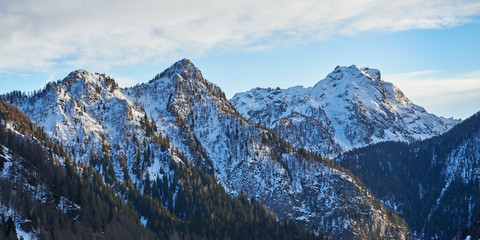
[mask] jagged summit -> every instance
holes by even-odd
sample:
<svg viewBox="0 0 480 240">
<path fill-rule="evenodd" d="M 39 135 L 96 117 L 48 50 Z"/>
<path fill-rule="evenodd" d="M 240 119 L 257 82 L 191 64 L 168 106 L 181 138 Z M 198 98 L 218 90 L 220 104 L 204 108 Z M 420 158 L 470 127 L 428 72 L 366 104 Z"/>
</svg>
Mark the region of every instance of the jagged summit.
<svg viewBox="0 0 480 240">
<path fill-rule="evenodd" d="M 89 87 L 106 89 L 112 91 L 118 88 L 118 83 L 111 77 L 104 73 L 96 73 L 98 72 L 93 73 L 83 69 L 79 69 L 71 72 L 68 76 L 64 78 L 61 82 L 69 86 L 73 86 L 74 83 L 81 83 L 86 86 Z"/>
<path fill-rule="evenodd" d="M 321 80 L 310 90 L 310 94 L 314 97 L 332 98 L 333 97 L 338 96 L 346 98 L 354 98 L 377 101 L 377 98 L 382 98 L 383 96 L 393 101 L 400 100 L 409 102 L 401 91 L 390 83 L 385 82 L 381 80 L 381 74 L 379 70 L 370 68 L 363 68 L 356 65 L 352 65 L 348 67 L 339 67 L 337 66 L 333 72 L 327 75 L 325 79 Z M 399 92 L 398 96 L 392 96 Z M 401 99 L 396 99 L 402 96 Z"/>
<path fill-rule="evenodd" d="M 184 79 L 202 79 L 203 81 L 203 77 L 200 70 L 189 60 L 189 59 L 185 58 L 178 61 L 168 68 L 159 74 L 155 76 L 155 78 L 150 82 L 157 80 L 161 78 L 171 78 L 176 75 L 178 74 L 180 76 Z"/>
<path fill-rule="evenodd" d="M 378 69 L 374 69 L 367 67 L 363 68 L 357 65 L 352 65 L 348 67 L 344 66 L 337 66 L 332 73 L 328 74 L 326 78 L 321 81 L 329 81 L 327 80 L 336 81 L 340 80 L 352 82 L 353 81 L 359 81 L 365 79 L 369 79 L 375 81 L 381 81 L 381 74 Z"/>
<path fill-rule="evenodd" d="M 67 76 L 79 74 L 82 74 L 80 75 L 85 74 L 91 74 L 90 72 L 84 69 L 78 69 L 73 71 Z"/>
<path fill-rule="evenodd" d="M 118 83 L 112 78 L 103 73 L 92 73 L 84 69 L 78 69 L 73 71 L 63 79 L 60 83 L 65 84 L 63 85 L 71 86 L 76 83 L 84 83 L 88 86 L 95 88 L 104 88 L 115 89 L 118 87 Z"/>
<path fill-rule="evenodd" d="M 77 69 L 68 74 L 62 81 L 62 82 L 67 81 L 72 81 L 72 80 L 76 81 L 80 81 L 95 80 L 95 75 L 99 75 L 100 74 L 95 74 L 88 71 L 84 69 Z"/>
</svg>

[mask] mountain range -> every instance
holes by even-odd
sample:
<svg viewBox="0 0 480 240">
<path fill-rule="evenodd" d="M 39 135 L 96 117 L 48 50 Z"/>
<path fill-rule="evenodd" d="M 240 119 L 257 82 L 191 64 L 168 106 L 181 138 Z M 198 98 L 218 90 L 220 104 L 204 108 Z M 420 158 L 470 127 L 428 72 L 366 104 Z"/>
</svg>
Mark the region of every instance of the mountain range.
<svg viewBox="0 0 480 240">
<path fill-rule="evenodd" d="M 69 175 L 88 183 L 91 179 L 84 172 L 91 171 L 96 178 L 92 185 L 114 195 L 104 199 L 108 208 L 125 209 L 118 218 L 128 219 L 132 231 L 143 231 L 145 237 L 175 238 L 180 236 L 194 238 L 263 238 L 273 231 L 283 236 L 326 237 L 345 239 L 397 239 L 453 237 L 461 228 L 473 223 L 478 189 L 470 186 L 465 191 L 452 194 L 455 198 L 471 198 L 459 203 L 457 210 L 467 201 L 472 209 L 448 223 L 448 231 L 438 225 L 440 209 L 453 209 L 455 201 L 444 205 L 437 190 L 446 191 L 456 176 L 478 160 L 477 154 L 469 161 L 455 160 L 456 165 L 443 160 L 429 178 L 408 178 L 414 173 L 400 174 L 403 168 L 421 172 L 412 162 L 426 166 L 430 158 L 398 160 L 393 170 L 397 175 L 376 169 L 382 156 L 393 161 L 394 157 L 385 152 L 375 155 L 359 153 L 383 144 L 397 144 L 401 146 L 420 146 L 431 139 L 440 139 L 463 127 L 459 120 L 437 117 L 414 104 L 395 86 L 382 80 L 378 70 L 354 66 L 338 68 L 311 88 L 295 87 L 287 89 L 257 89 L 237 94 L 229 101 L 219 87 L 205 80 L 199 69 L 188 58 L 179 61 L 147 82 L 128 88 L 120 88 L 112 77 L 79 69 L 58 82 L 48 83 L 45 88 L 28 96 L 17 91 L 2 96 L 5 105 L 18 110 L 30 123 L 41 138 L 21 130 L 17 118 L 3 118 L 4 132 L 34 142 L 47 151 L 45 161 L 73 172 Z M 58 201 L 39 201 L 57 209 L 74 224 L 84 224 L 89 215 L 81 211 L 86 202 L 74 194 L 66 194 L 68 187 L 63 186 Z M 16 231 L 42 238 L 40 225 L 25 227 L 30 218 L 23 214 L 4 226 L 15 226 Z M 26 161 L 27 157 L 15 157 L 15 151 L 5 141 L 2 157 L 5 163 Z M 85 232 L 94 232 L 100 239 L 112 237 L 87 225 Z M 234 234 L 238 229 L 255 229 L 250 236 Z M 2 205 L 3 216 L 11 216 L 15 208 Z M 12 175 L 3 166 L 4 179 L 12 179 Z M 437 196 L 438 204 L 421 200 Z M 446 140 L 438 143 L 441 148 L 452 143 Z M 419 198 L 411 196 L 411 191 L 422 193 Z M 269 227 L 254 228 L 258 221 Z M 74 213 L 65 210 L 65 206 L 73 206 Z M 220 232 L 224 235 L 209 235 L 208 232 Z M 44 199 L 37 194 L 32 194 L 33 199 Z M 414 208 L 409 208 L 411 201 L 417 201 Z M 3 110 L 2 116 L 8 115 L 9 110 Z M 25 189 L 31 189 L 25 180 Z M 54 188 L 43 192 L 56 192 Z"/>
</svg>

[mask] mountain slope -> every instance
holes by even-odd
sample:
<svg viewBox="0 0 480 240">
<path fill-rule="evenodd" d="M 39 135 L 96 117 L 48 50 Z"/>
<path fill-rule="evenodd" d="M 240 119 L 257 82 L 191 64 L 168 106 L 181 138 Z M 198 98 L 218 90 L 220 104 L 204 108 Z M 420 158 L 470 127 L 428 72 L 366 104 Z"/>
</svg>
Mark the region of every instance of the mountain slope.
<svg viewBox="0 0 480 240">
<path fill-rule="evenodd" d="M 403 239 L 410 237 L 408 227 L 395 213 L 387 211 L 356 177 L 330 160 L 296 149 L 267 129 L 255 126 L 238 114 L 221 90 L 204 79 L 200 71 L 188 60 L 183 59 L 148 82 L 126 89 L 118 88 L 113 80 L 101 74 L 92 74 L 85 71 L 75 71 L 62 81 L 47 85 L 46 89 L 29 98 L 17 97 L 9 100 L 35 122 L 44 128 L 48 135 L 73 152 L 77 161 L 87 163 L 105 176 L 105 181 L 113 186 L 131 183 L 147 194 L 158 195 L 162 203 L 180 219 L 189 216 L 188 206 L 195 206 L 190 199 L 185 183 L 190 182 L 187 178 L 182 179 L 176 166 L 188 166 L 190 161 L 205 171 L 214 175 L 230 194 L 259 200 L 277 213 L 280 219 L 290 219 L 304 224 L 317 231 L 341 238 L 380 238 Z M 170 190 L 162 191 L 160 186 L 165 186 Z"/>
<path fill-rule="evenodd" d="M 433 138 L 411 144 L 390 142 L 377 144 L 345 153 L 339 159 L 342 165 L 352 170 L 388 207 L 393 208 L 404 217 L 419 238 L 434 238 L 445 239 L 452 238 L 464 227 L 472 224 L 480 212 L 480 152 L 480 114 L 477 113 L 456 126 L 444 134 Z"/>
<path fill-rule="evenodd" d="M 30 120 L 17 109 L 0 99 L 0 183 L 1 187 L 0 196 L 0 239 L 65 239 L 114 239 L 139 237 L 143 239 L 157 239 L 150 230 L 143 227 L 137 214 L 126 206 L 125 201 L 114 194 L 112 189 L 106 187 L 101 181 L 100 176 L 87 167 L 83 167 L 81 172 L 77 172 L 80 167 L 73 163 L 67 153 L 57 145 L 50 142 L 42 130 L 30 122 Z"/>
<path fill-rule="evenodd" d="M 142 192 L 130 181 L 126 183 L 106 174 L 101 175 L 83 161 L 73 162 L 70 153 L 63 148 L 51 142 L 41 128 L 34 124 L 16 108 L 0 99 L 0 182 L 2 189 L 0 196 L 0 238 L 17 239 L 17 235 L 29 239 L 121 239 L 125 238 L 156 239 L 281 239 L 324 239 L 323 235 L 311 231 L 294 223 L 280 222 L 258 201 L 247 199 L 244 194 L 235 199 L 228 195 L 215 179 L 187 161 L 181 152 L 175 151 L 172 155 L 180 157 L 179 163 L 170 157 L 169 170 L 162 169 L 163 179 L 155 179 L 150 183 L 147 176 Z M 106 151 L 99 160 L 111 165 L 111 159 Z"/>
<path fill-rule="evenodd" d="M 318 82 L 314 87 L 304 88 L 300 86 L 284 89 L 264 89 L 258 88 L 242 93 L 237 93 L 231 100 L 236 109 L 251 122 L 263 125 L 271 129 L 277 134 L 297 147 L 302 147 L 311 151 L 330 156 L 334 156 L 343 152 L 370 144 L 385 141 L 403 141 L 408 142 L 425 139 L 443 133 L 458 122 L 451 119 L 442 118 L 428 113 L 421 107 L 414 104 L 393 84 L 383 81 L 379 71 L 375 69 L 363 68 L 353 65 L 349 67 L 338 67 L 324 79 Z"/>
</svg>

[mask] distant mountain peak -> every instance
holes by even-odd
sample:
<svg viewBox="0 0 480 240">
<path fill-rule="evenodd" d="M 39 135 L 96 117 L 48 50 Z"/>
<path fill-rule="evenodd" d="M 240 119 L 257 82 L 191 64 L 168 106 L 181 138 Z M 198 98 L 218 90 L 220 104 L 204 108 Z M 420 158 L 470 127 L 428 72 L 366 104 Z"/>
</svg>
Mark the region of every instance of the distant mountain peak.
<svg viewBox="0 0 480 240">
<path fill-rule="evenodd" d="M 77 69 L 68 74 L 62 81 L 64 83 L 75 81 L 75 82 L 79 81 L 90 82 L 98 82 L 103 79 L 99 79 L 101 78 L 97 77 L 101 74 L 95 74 L 88 71 L 84 69 Z"/>
<path fill-rule="evenodd" d="M 65 77 L 63 81 L 74 80 L 86 80 L 84 79 L 88 76 L 92 76 L 93 74 L 84 69 L 78 69 L 71 72 Z"/>
<path fill-rule="evenodd" d="M 332 96 L 343 96 L 357 97 L 362 94 L 365 99 L 370 99 L 376 95 L 382 95 L 386 88 L 390 88 L 389 84 L 381 80 L 381 74 L 379 70 L 366 67 L 364 68 L 357 65 L 352 65 L 348 67 L 344 66 L 338 66 L 323 79 L 316 83 L 310 93 L 313 96 L 318 96 L 318 97 L 327 95 Z"/>
<path fill-rule="evenodd" d="M 166 77 L 167 78 L 171 78 L 177 74 L 181 76 L 182 78 L 187 79 L 191 78 L 192 79 L 203 79 L 203 77 L 200 70 L 188 59 L 187 58 L 183 58 L 175 63 L 171 66 L 155 77 L 153 81 L 162 78 Z"/>
<path fill-rule="evenodd" d="M 191 69 L 192 68 L 196 69 L 195 65 L 192 62 L 192 61 L 186 58 L 184 58 L 174 63 L 172 66 L 165 70 L 166 71 L 174 69 L 174 70 L 187 71 Z"/>
<path fill-rule="evenodd" d="M 328 74 L 326 79 L 339 80 L 344 80 L 342 81 L 349 80 L 358 79 L 362 77 L 366 77 L 371 79 L 372 80 L 377 81 L 381 81 L 381 74 L 379 70 L 378 69 L 374 69 L 367 67 L 364 68 L 357 65 L 352 65 L 348 67 L 344 66 L 337 66 L 332 73 Z"/>
<path fill-rule="evenodd" d="M 102 73 L 92 73 L 86 70 L 82 69 L 78 69 L 73 71 L 66 77 L 60 82 L 67 86 L 71 86 L 76 83 L 81 83 L 82 81 L 85 85 L 90 86 L 96 89 L 108 89 L 113 90 L 118 88 L 118 83 L 114 79 L 107 75 Z"/>
</svg>

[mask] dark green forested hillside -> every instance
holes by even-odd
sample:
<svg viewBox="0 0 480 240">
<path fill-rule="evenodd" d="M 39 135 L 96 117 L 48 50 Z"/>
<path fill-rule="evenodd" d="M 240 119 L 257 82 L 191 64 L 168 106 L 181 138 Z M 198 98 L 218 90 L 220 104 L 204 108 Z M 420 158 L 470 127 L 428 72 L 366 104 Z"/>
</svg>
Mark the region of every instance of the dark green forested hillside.
<svg viewBox="0 0 480 240">
<path fill-rule="evenodd" d="M 464 227 L 470 225 L 480 213 L 480 114 L 478 113 L 456 126 L 445 134 L 426 140 L 410 144 L 395 142 L 380 143 L 345 153 L 339 159 L 342 165 L 350 170 L 357 176 L 388 206 L 395 209 L 407 222 L 418 237 L 447 239 L 452 238 Z"/>
</svg>

